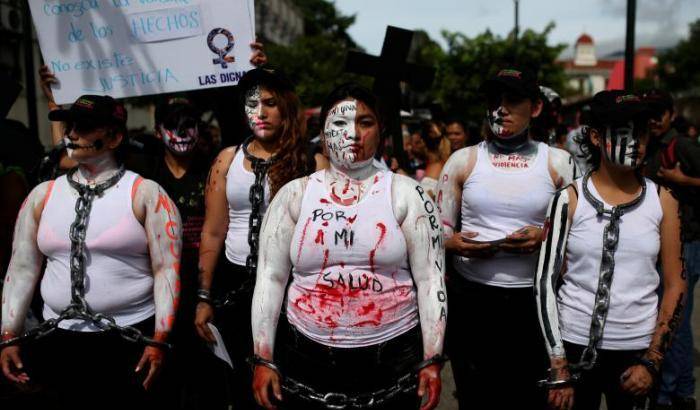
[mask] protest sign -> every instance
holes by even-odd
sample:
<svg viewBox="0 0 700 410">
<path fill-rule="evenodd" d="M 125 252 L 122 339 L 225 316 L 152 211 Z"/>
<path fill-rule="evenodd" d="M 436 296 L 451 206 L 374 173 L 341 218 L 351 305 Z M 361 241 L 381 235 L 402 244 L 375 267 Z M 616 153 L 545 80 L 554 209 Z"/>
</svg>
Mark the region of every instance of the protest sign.
<svg viewBox="0 0 700 410">
<path fill-rule="evenodd" d="M 253 0 L 33 0 L 29 3 L 43 57 L 50 70 L 57 76 L 59 83 L 54 89 L 54 96 L 58 104 L 73 102 L 81 94 L 111 95 L 116 98 L 235 85 L 245 72 L 252 68 L 250 43 L 255 40 Z"/>
</svg>

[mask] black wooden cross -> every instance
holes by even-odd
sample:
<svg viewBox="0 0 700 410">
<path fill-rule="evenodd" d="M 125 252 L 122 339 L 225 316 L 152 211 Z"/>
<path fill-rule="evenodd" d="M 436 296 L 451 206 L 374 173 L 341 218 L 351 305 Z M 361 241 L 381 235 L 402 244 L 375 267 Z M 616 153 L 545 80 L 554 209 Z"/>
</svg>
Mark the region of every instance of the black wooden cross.
<svg viewBox="0 0 700 410">
<path fill-rule="evenodd" d="M 425 90 L 432 85 L 435 73 L 435 68 L 413 64 L 406 61 L 410 50 L 413 35 L 413 31 L 391 26 L 387 26 L 384 42 L 380 56 L 374 56 L 356 51 L 349 51 L 346 62 L 346 71 L 374 77 L 373 91 L 381 98 L 385 110 L 384 114 L 386 131 L 392 139 L 394 156 L 398 159 L 402 167 L 406 170 L 407 160 L 406 154 L 403 150 L 403 143 L 400 120 L 401 98 L 401 82 L 407 83 L 417 90 Z"/>
</svg>

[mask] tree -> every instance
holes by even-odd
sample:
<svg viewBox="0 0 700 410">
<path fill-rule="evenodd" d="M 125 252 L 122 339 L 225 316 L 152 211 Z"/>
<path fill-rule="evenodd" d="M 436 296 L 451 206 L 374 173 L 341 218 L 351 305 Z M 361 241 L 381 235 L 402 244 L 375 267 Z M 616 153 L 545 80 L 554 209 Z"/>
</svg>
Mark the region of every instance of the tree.
<svg viewBox="0 0 700 410">
<path fill-rule="evenodd" d="M 660 55 L 658 67 L 659 73 L 659 78 L 663 86 L 670 91 L 682 91 L 700 87 L 700 19 L 689 24 L 689 34 L 688 39 L 680 41 L 675 47 Z"/>
<path fill-rule="evenodd" d="M 344 72 L 347 51 L 358 47 L 346 30 L 355 22 L 355 16 L 342 16 L 334 4 L 324 0 L 294 0 L 294 4 L 301 10 L 304 20 L 304 35 L 287 47 L 271 44 L 266 45 L 266 51 L 272 66 L 280 69 L 296 86 L 296 91 L 305 106 L 318 106 L 337 85 L 352 80 L 368 85 L 368 79 Z"/>
<path fill-rule="evenodd" d="M 483 99 L 478 90 L 481 84 L 488 78 L 496 74 L 500 69 L 513 66 L 536 73 L 541 84 L 560 91 L 564 89 L 565 77 L 563 67 L 556 63 L 556 58 L 566 46 L 562 43 L 551 47 L 547 43 L 547 37 L 554 27 L 554 23 L 550 23 L 540 34 L 530 29 L 523 32 L 515 46 L 512 37 L 503 38 L 488 31 L 470 39 L 461 33 L 444 31 L 442 34 L 448 45 L 445 55 L 438 65 L 437 76 L 434 91 L 436 100 L 443 105 L 447 113 L 469 119 L 477 120 L 483 117 Z"/>
</svg>

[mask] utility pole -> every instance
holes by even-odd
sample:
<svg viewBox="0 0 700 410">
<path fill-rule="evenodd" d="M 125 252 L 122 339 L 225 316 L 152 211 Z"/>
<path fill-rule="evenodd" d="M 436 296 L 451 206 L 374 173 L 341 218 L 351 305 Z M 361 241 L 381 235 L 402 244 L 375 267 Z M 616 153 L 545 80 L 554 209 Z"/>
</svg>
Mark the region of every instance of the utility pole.
<svg viewBox="0 0 700 410">
<path fill-rule="evenodd" d="M 513 43 L 513 52 L 512 57 L 513 61 L 513 65 L 517 66 L 518 62 L 518 48 L 519 26 L 519 0 L 514 0 L 514 18 Z"/>
<path fill-rule="evenodd" d="M 32 22 L 28 2 L 24 2 L 23 13 L 23 17 L 24 35 L 23 39 L 24 51 L 25 85 L 28 119 L 28 127 L 33 136 L 38 136 L 38 121 L 37 104 L 35 80 L 34 49 L 34 43 L 32 33 Z"/>
<path fill-rule="evenodd" d="M 514 39 L 516 44 L 517 44 L 519 33 L 519 0 L 514 0 L 514 9 L 515 7 L 514 14 L 515 18 L 514 35 Z"/>
<path fill-rule="evenodd" d="M 636 0 L 627 0 L 627 20 L 626 39 L 624 71 L 624 87 L 626 92 L 632 92 L 634 85 L 634 68 L 635 46 L 635 31 L 636 9 Z"/>
</svg>

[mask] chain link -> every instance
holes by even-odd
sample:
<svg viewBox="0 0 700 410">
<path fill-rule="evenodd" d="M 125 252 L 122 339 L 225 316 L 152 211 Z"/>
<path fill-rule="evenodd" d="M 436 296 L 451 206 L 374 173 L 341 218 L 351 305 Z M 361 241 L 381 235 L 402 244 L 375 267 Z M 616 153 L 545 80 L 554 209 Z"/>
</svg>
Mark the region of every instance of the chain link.
<svg viewBox="0 0 700 410">
<path fill-rule="evenodd" d="M 215 301 L 213 306 L 218 307 L 230 306 L 236 303 L 240 295 L 248 295 L 253 291 L 256 274 L 259 249 L 259 236 L 263 217 L 261 213 L 261 208 L 264 202 L 265 196 L 264 183 L 266 179 L 269 168 L 277 159 L 276 154 L 266 160 L 256 157 L 249 153 L 247 148 L 254 137 L 250 136 L 242 143 L 241 148 L 246 159 L 251 162 L 251 166 L 255 176 L 255 181 L 251 186 L 249 192 L 249 199 L 251 206 L 251 213 L 249 219 L 248 243 L 250 248 L 250 252 L 246 259 L 246 263 L 247 277 L 241 285 L 236 289 L 227 292 L 223 298 Z"/>
<path fill-rule="evenodd" d="M 61 312 L 57 318 L 47 320 L 23 334 L 0 343 L 0 348 L 21 343 L 28 340 L 41 338 L 53 332 L 62 321 L 76 319 L 90 322 L 103 331 L 117 331 L 125 340 L 161 347 L 170 347 L 165 343 L 159 342 L 145 336 L 137 329 L 131 326 L 119 326 L 112 317 L 99 313 L 93 313 L 85 298 L 85 240 L 93 201 L 96 196 L 100 196 L 109 188 L 115 185 L 124 176 L 125 170 L 122 166 L 115 174 L 106 181 L 97 185 L 85 185 L 79 183 L 72 178 L 78 168 L 73 169 L 67 173 L 67 181 L 79 194 L 75 207 L 76 216 L 70 227 L 69 236 L 71 242 L 70 259 L 71 289 L 71 303 Z"/>
<path fill-rule="evenodd" d="M 620 219 L 624 213 L 638 205 L 644 198 L 646 194 L 646 182 L 639 177 L 642 190 L 640 195 L 630 202 L 616 206 L 609 210 L 605 209 L 603 202 L 594 197 L 588 188 L 588 183 L 591 173 L 585 175 L 582 184 L 584 197 L 595 209 L 598 216 L 609 215 L 610 220 L 604 229 L 603 238 L 603 246 L 599 280 L 595 298 L 589 333 L 589 341 L 580 358 L 578 363 L 570 365 L 571 372 L 579 372 L 583 370 L 590 370 L 595 364 L 597 360 L 597 346 L 602 338 L 610 302 L 610 292 L 615 266 L 614 256 L 619 240 L 619 225 Z"/>
<path fill-rule="evenodd" d="M 329 409 L 339 410 L 350 409 L 370 409 L 380 407 L 393 399 L 399 394 L 414 393 L 418 386 L 418 378 L 416 373 L 412 372 L 400 377 L 394 385 L 370 393 L 356 394 L 351 394 L 332 392 L 320 392 L 311 387 L 291 378 L 285 377 L 281 388 L 287 393 L 306 402 L 320 404 Z"/>
</svg>

